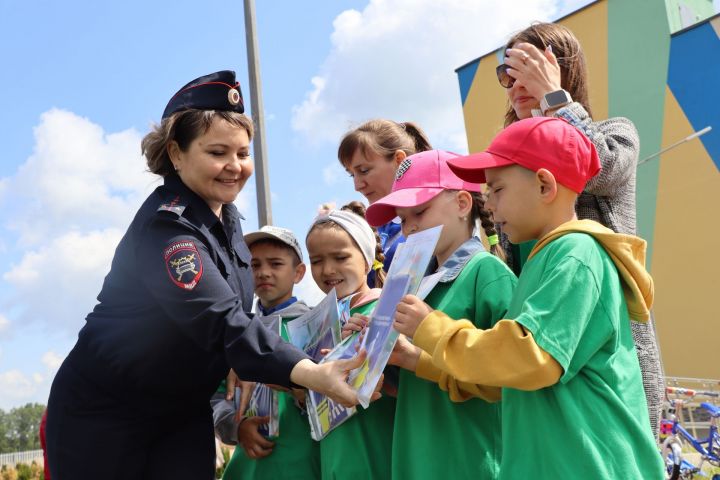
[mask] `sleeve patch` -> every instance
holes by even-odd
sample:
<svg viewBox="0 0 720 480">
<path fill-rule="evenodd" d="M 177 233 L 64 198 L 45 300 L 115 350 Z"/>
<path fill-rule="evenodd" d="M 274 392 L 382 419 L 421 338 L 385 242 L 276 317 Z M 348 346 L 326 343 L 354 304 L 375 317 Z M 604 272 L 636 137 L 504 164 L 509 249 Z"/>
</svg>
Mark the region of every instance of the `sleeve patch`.
<svg viewBox="0 0 720 480">
<path fill-rule="evenodd" d="M 172 282 L 179 287 L 185 290 L 192 290 L 199 282 L 202 276 L 203 271 L 201 258 L 193 241 L 180 241 L 172 244 L 164 250 L 164 257 L 167 270 Z"/>
</svg>

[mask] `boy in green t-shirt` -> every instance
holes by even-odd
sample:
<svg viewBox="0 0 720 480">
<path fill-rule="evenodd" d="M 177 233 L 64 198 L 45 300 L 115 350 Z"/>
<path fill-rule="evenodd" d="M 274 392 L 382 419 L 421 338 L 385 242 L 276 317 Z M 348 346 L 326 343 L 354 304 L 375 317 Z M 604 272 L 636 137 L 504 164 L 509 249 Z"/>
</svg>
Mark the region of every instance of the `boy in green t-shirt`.
<svg viewBox="0 0 720 480">
<path fill-rule="evenodd" d="M 279 422 L 279 437 L 266 439 L 258 430 L 259 426 L 268 422 L 269 418 L 256 416 L 237 418 L 233 403 L 217 396 L 213 406 L 216 432 L 226 444 L 239 444 L 225 470 L 223 479 L 275 479 L 280 478 L 306 480 L 320 478 L 319 445 L 311 439 L 308 420 L 305 412 L 300 409 L 298 399 L 304 401 L 303 392 L 278 392 Z M 266 226 L 259 231 L 245 235 L 245 240 L 252 255 L 251 265 L 255 284 L 255 294 L 258 298 L 256 309 L 261 320 L 268 320 L 272 317 L 279 318 L 282 323 L 281 334 L 286 341 L 285 323 L 309 311 L 309 306 L 293 297 L 293 286 L 300 282 L 306 271 L 299 243 L 291 231 L 283 228 Z"/>
<path fill-rule="evenodd" d="M 595 222 L 576 219 L 574 203 L 587 182 L 601 169 L 595 148 L 585 135 L 561 119 L 541 117 L 518 121 L 499 133 L 485 152 L 448 162 L 455 173 L 466 181 L 488 183 L 486 207 L 514 244 L 538 239 L 523 270 L 505 319 L 499 320 L 493 328 L 483 330 L 464 320 L 453 320 L 413 296 L 406 296 L 397 308 L 395 328 L 432 356 L 433 364 L 460 381 L 502 388 L 502 444 L 501 479 L 534 478 L 539 479 L 572 478 L 663 479 L 663 465 L 651 431 L 639 366 L 631 334 L 630 319 L 647 321 L 653 296 L 653 281 L 644 268 L 646 242 L 636 237 L 617 234 Z"/>
</svg>

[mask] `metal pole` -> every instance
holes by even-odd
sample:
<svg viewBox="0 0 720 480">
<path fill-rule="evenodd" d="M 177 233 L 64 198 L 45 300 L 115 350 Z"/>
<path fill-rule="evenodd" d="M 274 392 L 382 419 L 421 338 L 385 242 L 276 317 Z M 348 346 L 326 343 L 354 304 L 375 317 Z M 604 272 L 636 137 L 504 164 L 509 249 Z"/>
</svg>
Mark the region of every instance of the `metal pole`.
<svg viewBox="0 0 720 480">
<path fill-rule="evenodd" d="M 256 128 L 253 142 L 258 216 L 259 227 L 272 224 L 272 220 L 267 162 L 267 153 L 264 124 L 264 110 L 262 98 L 257 37 L 255 31 L 255 7 L 254 0 L 244 0 L 244 11 L 250 94 L 253 118 Z"/>
<path fill-rule="evenodd" d="M 688 142 L 705 134 L 712 130 L 712 126 L 708 126 L 695 132 L 687 137 L 669 146 L 662 149 L 658 152 L 647 157 L 643 159 L 638 162 L 638 166 L 645 163 L 651 159 L 660 155 L 684 143 Z"/>
</svg>

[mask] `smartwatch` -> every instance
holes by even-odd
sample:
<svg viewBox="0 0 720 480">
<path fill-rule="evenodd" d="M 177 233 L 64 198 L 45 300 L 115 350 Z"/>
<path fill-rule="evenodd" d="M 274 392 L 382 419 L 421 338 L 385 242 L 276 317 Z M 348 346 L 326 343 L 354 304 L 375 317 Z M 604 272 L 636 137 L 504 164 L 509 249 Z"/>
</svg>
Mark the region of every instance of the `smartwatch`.
<svg viewBox="0 0 720 480">
<path fill-rule="evenodd" d="M 544 95 L 540 102 L 540 110 L 544 116 L 548 110 L 552 109 L 556 109 L 567 105 L 573 101 L 569 93 L 563 89 L 550 92 Z"/>
</svg>

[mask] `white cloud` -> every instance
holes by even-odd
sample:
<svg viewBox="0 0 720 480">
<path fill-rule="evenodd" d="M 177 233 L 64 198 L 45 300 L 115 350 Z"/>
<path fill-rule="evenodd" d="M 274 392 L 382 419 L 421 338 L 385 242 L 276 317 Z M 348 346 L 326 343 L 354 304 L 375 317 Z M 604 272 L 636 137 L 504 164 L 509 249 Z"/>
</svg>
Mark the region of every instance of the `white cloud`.
<svg viewBox="0 0 720 480">
<path fill-rule="evenodd" d="M 1 334 L 8 329 L 10 325 L 10 321 L 4 315 L 0 314 L 0 334 Z"/>
<path fill-rule="evenodd" d="M 59 355 L 52 350 L 44 353 L 41 359 L 43 364 L 50 370 L 54 371 L 58 370 L 64 359 L 64 358 Z"/>
<path fill-rule="evenodd" d="M 19 234 L 18 245 L 33 246 L 45 244 L 47 239 L 70 230 L 83 231 L 112 227 L 125 227 L 144 198 L 157 185 L 157 177 L 149 173 L 139 150 L 141 134 L 133 129 L 117 133 L 105 133 L 101 127 L 71 112 L 54 109 L 43 114 L 39 125 L 34 129 L 35 147 L 32 155 L 19 167 L 15 176 L 4 180 L 8 183 L 2 200 L 14 206 L 14 214 L 7 219 L 7 226 Z"/>
<path fill-rule="evenodd" d="M 28 376 L 19 370 L 15 369 L 0 373 L 0 389 L 3 393 L 0 403 L 0 409 L 8 409 L 17 406 L 33 396 L 37 390 L 37 386 L 30 376 Z"/>
<path fill-rule="evenodd" d="M 95 304 L 95 298 L 109 269 L 114 252 L 123 232 L 113 227 L 100 231 L 92 231 L 87 233 L 69 232 L 49 241 L 36 250 L 26 252 L 20 262 L 3 275 L 3 279 L 15 287 L 15 303 L 24 308 L 20 318 L 24 323 L 38 319 L 49 323 L 53 329 L 64 328 L 69 332 L 76 332 L 83 324 L 85 317 Z"/>
<path fill-rule="evenodd" d="M 428 132 L 432 142 L 438 147 L 463 151 L 467 149 L 466 145 L 459 89 L 455 68 L 501 45 L 512 33 L 525 27 L 533 20 L 547 20 L 555 17 L 558 12 L 555 0 L 511 0 L 506 2 L 453 0 L 438 2 L 434 0 L 372 0 L 363 11 L 347 10 L 336 17 L 331 38 L 332 48 L 316 76 L 311 79 L 312 88 L 302 103 L 293 107 L 292 128 L 302 133 L 309 143 L 337 143 L 346 129 L 370 118 L 385 117 L 399 121 L 415 121 Z M 497 95 L 504 95 L 503 91 L 498 87 Z"/>
<path fill-rule="evenodd" d="M 6 371 L 0 372 L 0 390 L 3 394 L 0 398 L 0 409 L 8 410 L 11 408 L 31 402 L 46 404 L 52 380 L 63 360 L 64 359 L 53 351 L 48 351 L 42 356 L 41 360 L 45 367 L 44 371 L 36 371 L 29 373 L 24 372 L 18 369 L 11 369 Z"/>
</svg>

